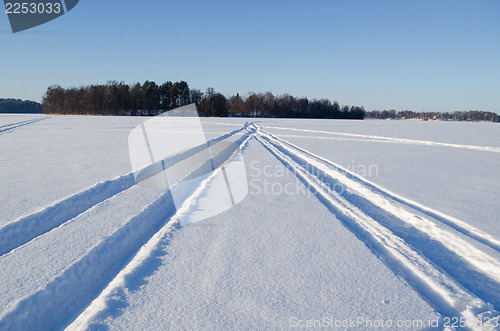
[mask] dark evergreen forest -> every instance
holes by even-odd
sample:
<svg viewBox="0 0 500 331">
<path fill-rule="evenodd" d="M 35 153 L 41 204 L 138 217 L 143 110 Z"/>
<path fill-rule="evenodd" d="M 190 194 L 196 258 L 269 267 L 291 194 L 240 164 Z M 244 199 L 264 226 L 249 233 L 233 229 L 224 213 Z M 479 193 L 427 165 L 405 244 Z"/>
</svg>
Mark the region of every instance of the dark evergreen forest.
<svg viewBox="0 0 500 331">
<path fill-rule="evenodd" d="M 25 101 L 18 99 L 0 99 L 0 113 L 42 113 L 42 104 L 32 101 Z"/>
</svg>

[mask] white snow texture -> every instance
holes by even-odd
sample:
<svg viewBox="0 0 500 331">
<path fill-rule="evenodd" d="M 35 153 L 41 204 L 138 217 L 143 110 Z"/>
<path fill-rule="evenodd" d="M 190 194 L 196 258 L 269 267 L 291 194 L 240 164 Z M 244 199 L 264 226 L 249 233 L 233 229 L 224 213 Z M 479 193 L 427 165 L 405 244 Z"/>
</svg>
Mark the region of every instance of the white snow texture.
<svg viewBox="0 0 500 331">
<path fill-rule="evenodd" d="M 0 115 L 0 196 L 2 203 L 0 226 L 0 330 L 45 330 L 274 329 L 306 329 L 327 327 L 341 329 L 460 329 L 489 330 L 499 329 L 500 303 L 500 204 L 500 130 L 496 123 L 257 119 L 173 117 L 145 118 L 81 116 Z"/>
</svg>

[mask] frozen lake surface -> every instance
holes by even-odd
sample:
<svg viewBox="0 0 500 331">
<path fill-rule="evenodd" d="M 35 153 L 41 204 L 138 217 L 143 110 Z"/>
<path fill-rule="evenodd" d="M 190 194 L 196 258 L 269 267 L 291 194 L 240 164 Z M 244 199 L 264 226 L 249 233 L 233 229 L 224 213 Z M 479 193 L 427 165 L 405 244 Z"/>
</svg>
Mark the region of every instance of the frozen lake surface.
<svg viewBox="0 0 500 331">
<path fill-rule="evenodd" d="M 500 308 L 500 175 L 500 125 L 495 123 L 201 118 L 201 126 L 210 148 L 199 146 L 160 161 L 162 168 L 138 184 L 131 163 L 130 135 L 134 129 L 143 128 L 147 118 L 78 116 L 0 115 L 0 198 L 2 202 L 0 224 L 0 330 L 41 329 L 265 329 L 285 329 L 315 325 L 370 329 L 418 329 L 432 326 L 447 327 L 457 321 L 475 329 L 496 329 Z M 171 188 L 156 185 L 158 177 L 171 173 L 180 178 L 187 173 L 198 179 L 171 184 Z M 219 165 L 214 172 L 204 172 L 202 167 Z M 228 153 L 226 146 L 239 147 Z M 210 161 L 201 155 L 209 151 Z"/>
</svg>

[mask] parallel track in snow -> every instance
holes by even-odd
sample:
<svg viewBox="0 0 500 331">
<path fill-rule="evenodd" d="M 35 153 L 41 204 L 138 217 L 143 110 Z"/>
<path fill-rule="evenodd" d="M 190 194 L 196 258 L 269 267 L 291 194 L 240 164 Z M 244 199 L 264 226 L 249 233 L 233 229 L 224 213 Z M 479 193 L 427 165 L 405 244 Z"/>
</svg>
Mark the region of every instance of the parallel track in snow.
<svg viewBox="0 0 500 331">
<path fill-rule="evenodd" d="M 479 318 L 486 316 L 498 316 L 500 285 L 500 262 L 461 237 L 466 236 L 484 246 L 498 251 L 499 243 L 495 238 L 461 221 L 395 194 L 367 181 L 343 168 L 331 162 L 271 134 L 255 126 L 257 140 L 298 177 L 335 216 L 376 254 L 391 269 L 402 276 L 429 302 L 444 316 L 464 318 L 468 321 L 468 325 L 473 327 Z"/>
<path fill-rule="evenodd" d="M 134 256 L 130 261 L 116 276 L 101 293 L 71 324 L 67 326 L 66 330 L 86 330 L 90 328 L 93 320 L 97 317 L 104 318 L 113 313 L 108 312 L 109 307 L 118 302 L 126 306 L 126 298 L 124 294 L 127 292 L 130 286 L 134 287 L 133 282 L 129 285 L 128 279 L 132 279 L 143 276 L 141 269 L 146 269 L 161 253 L 162 246 L 168 243 L 175 230 L 179 228 L 180 220 L 184 213 L 189 213 L 190 208 L 196 208 L 196 202 L 199 197 L 204 195 L 217 176 L 221 176 L 221 167 L 234 157 L 239 157 L 242 155 L 236 155 L 238 151 L 237 149 L 228 159 L 209 176 L 205 178 L 170 219 Z M 239 151 L 243 151 L 246 147 L 248 142 L 254 135 L 248 133 L 238 140 Z"/>
<path fill-rule="evenodd" d="M 18 122 L 0 126 L 0 135 L 6 133 L 10 132 L 15 129 L 18 128 L 28 125 L 36 123 L 46 119 L 50 117 L 44 117 L 42 118 L 32 119 Z"/>
<path fill-rule="evenodd" d="M 88 210 L 120 194 L 134 186 L 136 183 L 133 173 L 129 173 L 113 179 L 98 183 L 87 189 L 49 205 L 38 211 L 21 217 L 6 224 L 0 227 L 0 256 L 4 255 L 36 238 L 69 221 Z M 207 148 L 207 145 L 200 146 L 179 154 L 157 162 L 163 162 L 168 167 L 176 164 Z M 208 144 L 214 144 L 230 137 L 244 130 L 244 127 L 226 133 L 209 141 Z M 154 171 L 150 176 L 156 175 L 157 170 Z"/>
<path fill-rule="evenodd" d="M 433 141 L 413 139 L 399 138 L 382 136 L 348 133 L 343 132 L 327 131 L 306 129 L 282 127 L 266 126 L 267 129 L 281 130 L 314 133 L 319 133 L 324 135 L 349 137 L 354 140 L 363 141 L 382 142 L 386 143 L 409 144 L 414 145 L 435 146 L 456 148 L 482 151 L 500 153 L 500 147 L 488 146 L 481 146 L 439 142 Z"/>
<path fill-rule="evenodd" d="M 114 229 L 110 228 L 107 233 L 87 248 L 84 254 L 71 259 L 69 264 L 58 265 L 59 270 L 50 272 L 54 275 L 44 276 L 43 284 L 40 288 L 32 287 L 21 297 L 12 299 L 0 314 L 0 329 L 25 329 L 38 328 L 51 329 L 64 327 L 72 322 L 103 290 L 109 286 L 125 266 L 131 261 L 135 261 L 141 247 L 153 238 L 179 228 L 178 220 L 172 218 L 176 210 L 169 191 L 165 191 L 147 205 L 134 216 L 124 221 Z M 25 244 L 0 257 L 0 265 L 9 260 L 10 265 L 15 265 L 18 254 L 23 255 L 24 251 L 37 252 L 41 249 L 51 251 L 64 249 L 64 247 L 55 247 L 44 237 L 51 235 L 61 238 L 71 230 L 69 222 L 75 226 L 84 221 L 98 229 L 100 220 L 97 216 L 104 214 L 112 215 L 114 208 L 125 205 L 135 196 L 139 198 L 142 194 L 139 185 L 134 185 L 109 198 L 99 202 L 70 220 L 65 218 L 62 225 L 36 237 Z M 212 140 L 210 145 L 216 147 L 218 143 L 244 130 L 244 126 L 236 130 L 232 131 Z M 201 159 L 198 167 L 190 168 L 187 177 L 211 163 L 212 160 Z M 30 272 L 31 265 L 19 266 L 16 274 L 23 275 Z M 225 149 L 212 156 L 220 162 L 227 157 Z M 249 134 L 245 133 L 234 142 L 240 146 L 248 140 Z M 195 159 L 200 149 L 195 147 L 195 153 L 187 153 Z M 56 263 L 43 253 L 42 257 L 49 263 Z M 193 188 L 189 195 L 197 194 L 197 189 Z M 172 164 L 181 163 L 187 158 L 182 156 L 182 160 Z M 71 249 L 70 241 L 66 246 Z M 162 172 L 155 176 L 163 176 Z M 71 234 L 76 236 L 75 230 Z"/>
</svg>

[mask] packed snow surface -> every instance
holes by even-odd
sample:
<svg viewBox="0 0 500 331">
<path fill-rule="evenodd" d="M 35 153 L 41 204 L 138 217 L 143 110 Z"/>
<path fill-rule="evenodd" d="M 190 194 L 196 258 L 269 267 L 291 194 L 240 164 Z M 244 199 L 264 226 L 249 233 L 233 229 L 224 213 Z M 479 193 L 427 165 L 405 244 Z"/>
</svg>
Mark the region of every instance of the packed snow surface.
<svg viewBox="0 0 500 331">
<path fill-rule="evenodd" d="M 141 139 L 147 118 L 80 116 L 0 115 L 0 198 L 2 202 L 0 224 L 0 330 L 107 329 L 282 329 L 332 327 L 342 329 L 387 329 L 464 328 L 490 330 L 499 329 L 500 293 L 500 203 L 500 125 L 492 123 L 201 118 L 201 127 L 208 143 L 179 151 L 163 160 L 155 159 L 146 133 L 143 155 L 152 157 L 151 165 L 135 169 L 131 136 Z"/>
</svg>

